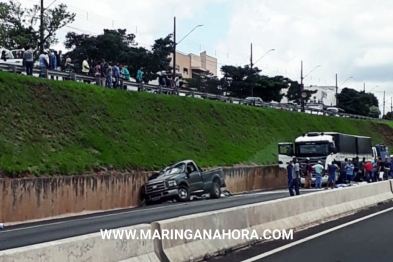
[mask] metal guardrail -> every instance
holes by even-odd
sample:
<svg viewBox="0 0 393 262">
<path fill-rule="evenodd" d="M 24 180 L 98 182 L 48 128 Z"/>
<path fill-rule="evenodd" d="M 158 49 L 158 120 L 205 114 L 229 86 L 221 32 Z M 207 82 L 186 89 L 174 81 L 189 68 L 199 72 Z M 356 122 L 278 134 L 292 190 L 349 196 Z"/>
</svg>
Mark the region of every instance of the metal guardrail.
<svg viewBox="0 0 393 262">
<path fill-rule="evenodd" d="M 207 93 L 186 89 L 179 89 L 177 94 L 184 94 L 187 96 L 195 97 L 199 96 L 204 99 L 210 99 L 230 103 L 234 103 L 246 105 L 279 109 L 301 112 L 300 107 L 288 104 L 261 102 L 225 96 Z M 161 94 L 174 94 L 174 89 L 157 85 L 143 84 L 121 79 L 120 81 L 120 85 L 124 90 L 128 90 L 128 87 L 137 87 L 137 91 L 146 91 Z M 95 77 L 72 73 L 70 74 L 65 72 L 52 70 L 47 70 L 47 78 L 54 80 L 59 80 L 59 78 L 80 82 L 86 82 L 95 83 Z M 357 115 L 342 113 L 335 113 L 330 111 L 313 109 L 306 109 L 306 113 L 316 115 L 334 116 L 341 117 L 359 119 L 380 120 L 379 118 L 375 118 Z M 21 74 L 26 71 L 24 66 L 0 63 L 0 70 L 15 73 Z M 41 70 L 33 67 L 33 74 L 40 74 Z"/>
</svg>

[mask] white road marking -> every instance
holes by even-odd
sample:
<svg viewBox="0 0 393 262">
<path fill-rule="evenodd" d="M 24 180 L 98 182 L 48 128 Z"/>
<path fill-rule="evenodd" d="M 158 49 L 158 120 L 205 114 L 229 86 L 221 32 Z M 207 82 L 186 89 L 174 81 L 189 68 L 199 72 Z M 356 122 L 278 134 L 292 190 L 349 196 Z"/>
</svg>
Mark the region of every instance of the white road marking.
<svg viewBox="0 0 393 262">
<path fill-rule="evenodd" d="M 272 255 L 292 247 L 303 243 L 314 239 L 324 235 L 335 231 L 351 225 L 362 221 L 387 212 L 393 211 L 393 207 L 370 215 L 369 215 L 352 221 L 335 227 L 324 231 L 305 238 L 291 243 L 270 251 L 248 259 L 241 261 L 242 262 L 253 262 Z"/>
<path fill-rule="evenodd" d="M 44 224 L 37 225 L 33 226 L 24 227 L 20 228 L 7 230 L 7 226 L 5 222 L 4 225 L 5 230 L 2 231 L 1 234 L 5 234 L 8 232 L 18 231 L 35 228 L 44 227 L 74 222 L 79 221 L 95 219 L 120 215 L 129 214 L 137 212 L 142 212 L 159 209 L 168 208 L 168 204 L 164 206 L 151 208 L 141 209 L 123 212 L 120 212 L 111 214 L 97 215 L 90 217 L 82 218 L 78 218 L 78 216 L 68 217 L 71 219 L 70 220 L 58 222 L 49 223 L 45 223 L 45 222 L 50 220 L 37 221 L 39 222 L 43 222 Z M 190 202 L 182 204 L 177 204 L 180 205 L 197 205 L 198 203 L 202 203 L 202 201 L 196 201 L 194 202 Z M 233 195 L 235 196 L 225 197 L 226 198 L 230 198 L 244 196 L 242 195 Z M 209 200 L 210 203 L 220 201 L 220 199 L 216 199 L 214 200 Z M 247 196 L 253 195 L 255 194 L 247 194 Z M 24 225 L 22 224 L 17 224 L 20 225 Z M 277 193 L 281 193 L 283 192 L 279 192 Z"/>
</svg>

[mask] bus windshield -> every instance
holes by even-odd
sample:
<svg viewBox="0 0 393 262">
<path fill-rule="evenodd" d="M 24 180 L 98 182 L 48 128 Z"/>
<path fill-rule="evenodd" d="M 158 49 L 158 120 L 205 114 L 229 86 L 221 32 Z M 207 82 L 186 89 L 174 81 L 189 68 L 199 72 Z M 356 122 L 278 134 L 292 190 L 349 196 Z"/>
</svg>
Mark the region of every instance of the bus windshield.
<svg viewBox="0 0 393 262">
<path fill-rule="evenodd" d="M 327 143 L 320 144 L 314 143 L 298 143 L 300 144 L 296 144 L 296 155 L 301 157 L 314 156 L 327 156 L 329 153 L 329 144 Z"/>
</svg>

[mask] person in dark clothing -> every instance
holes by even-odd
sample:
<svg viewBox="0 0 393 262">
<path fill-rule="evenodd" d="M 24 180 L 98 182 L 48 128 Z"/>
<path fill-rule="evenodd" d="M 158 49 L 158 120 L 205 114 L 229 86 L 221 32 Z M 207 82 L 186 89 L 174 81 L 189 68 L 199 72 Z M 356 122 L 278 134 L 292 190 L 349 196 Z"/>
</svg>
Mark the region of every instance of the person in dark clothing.
<svg viewBox="0 0 393 262">
<path fill-rule="evenodd" d="M 7 61 L 6 55 L 6 51 L 4 49 L 1 54 L 1 60 L 6 61 Z"/>
<path fill-rule="evenodd" d="M 299 186 L 300 170 L 300 166 L 296 158 L 293 159 L 292 176 L 291 181 L 289 184 L 289 188 L 290 196 L 294 196 L 295 195 L 293 191 L 294 188 L 295 190 L 296 195 L 300 195 Z"/>
<path fill-rule="evenodd" d="M 381 158 L 382 157 L 379 157 L 377 163 L 377 168 L 376 181 L 382 181 L 383 177 L 384 168 L 384 164 Z"/>
<path fill-rule="evenodd" d="M 345 167 L 348 163 L 348 158 L 345 158 L 344 162 L 342 162 L 340 166 L 339 165 L 341 171 L 340 173 L 341 175 L 340 174 L 339 184 L 341 184 L 345 183 L 346 175 L 346 171 Z"/>
<path fill-rule="evenodd" d="M 292 161 L 290 161 L 287 166 L 287 172 L 288 182 L 288 186 L 289 188 L 292 178 L 292 170 L 293 168 Z"/>
<path fill-rule="evenodd" d="M 388 180 L 389 179 L 390 165 L 388 158 L 386 157 L 384 162 L 383 163 L 384 169 L 384 173 L 383 178 L 384 180 Z"/>
</svg>

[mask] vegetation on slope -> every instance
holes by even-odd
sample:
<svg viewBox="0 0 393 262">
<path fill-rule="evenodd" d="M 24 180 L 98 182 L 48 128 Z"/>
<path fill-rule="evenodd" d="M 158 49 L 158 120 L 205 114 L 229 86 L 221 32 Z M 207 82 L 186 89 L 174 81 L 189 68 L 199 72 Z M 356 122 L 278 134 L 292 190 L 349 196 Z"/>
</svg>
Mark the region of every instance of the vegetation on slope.
<svg viewBox="0 0 393 262">
<path fill-rule="evenodd" d="M 384 142 L 392 146 L 393 130 L 386 124 L 377 124 L 372 122 L 331 117 L 314 116 L 280 110 L 266 109 L 181 97 L 115 90 L 72 82 L 58 82 L 0 72 L 0 123 L 0 169 L 4 175 L 13 176 L 23 174 L 81 174 L 103 167 L 110 167 L 119 170 L 140 168 L 150 170 L 160 168 L 166 164 L 184 159 L 193 159 L 203 166 L 221 166 L 242 163 L 268 164 L 276 162 L 277 142 L 292 140 L 303 132 L 312 131 L 335 131 L 353 134 L 371 136 L 375 143 Z"/>
</svg>

